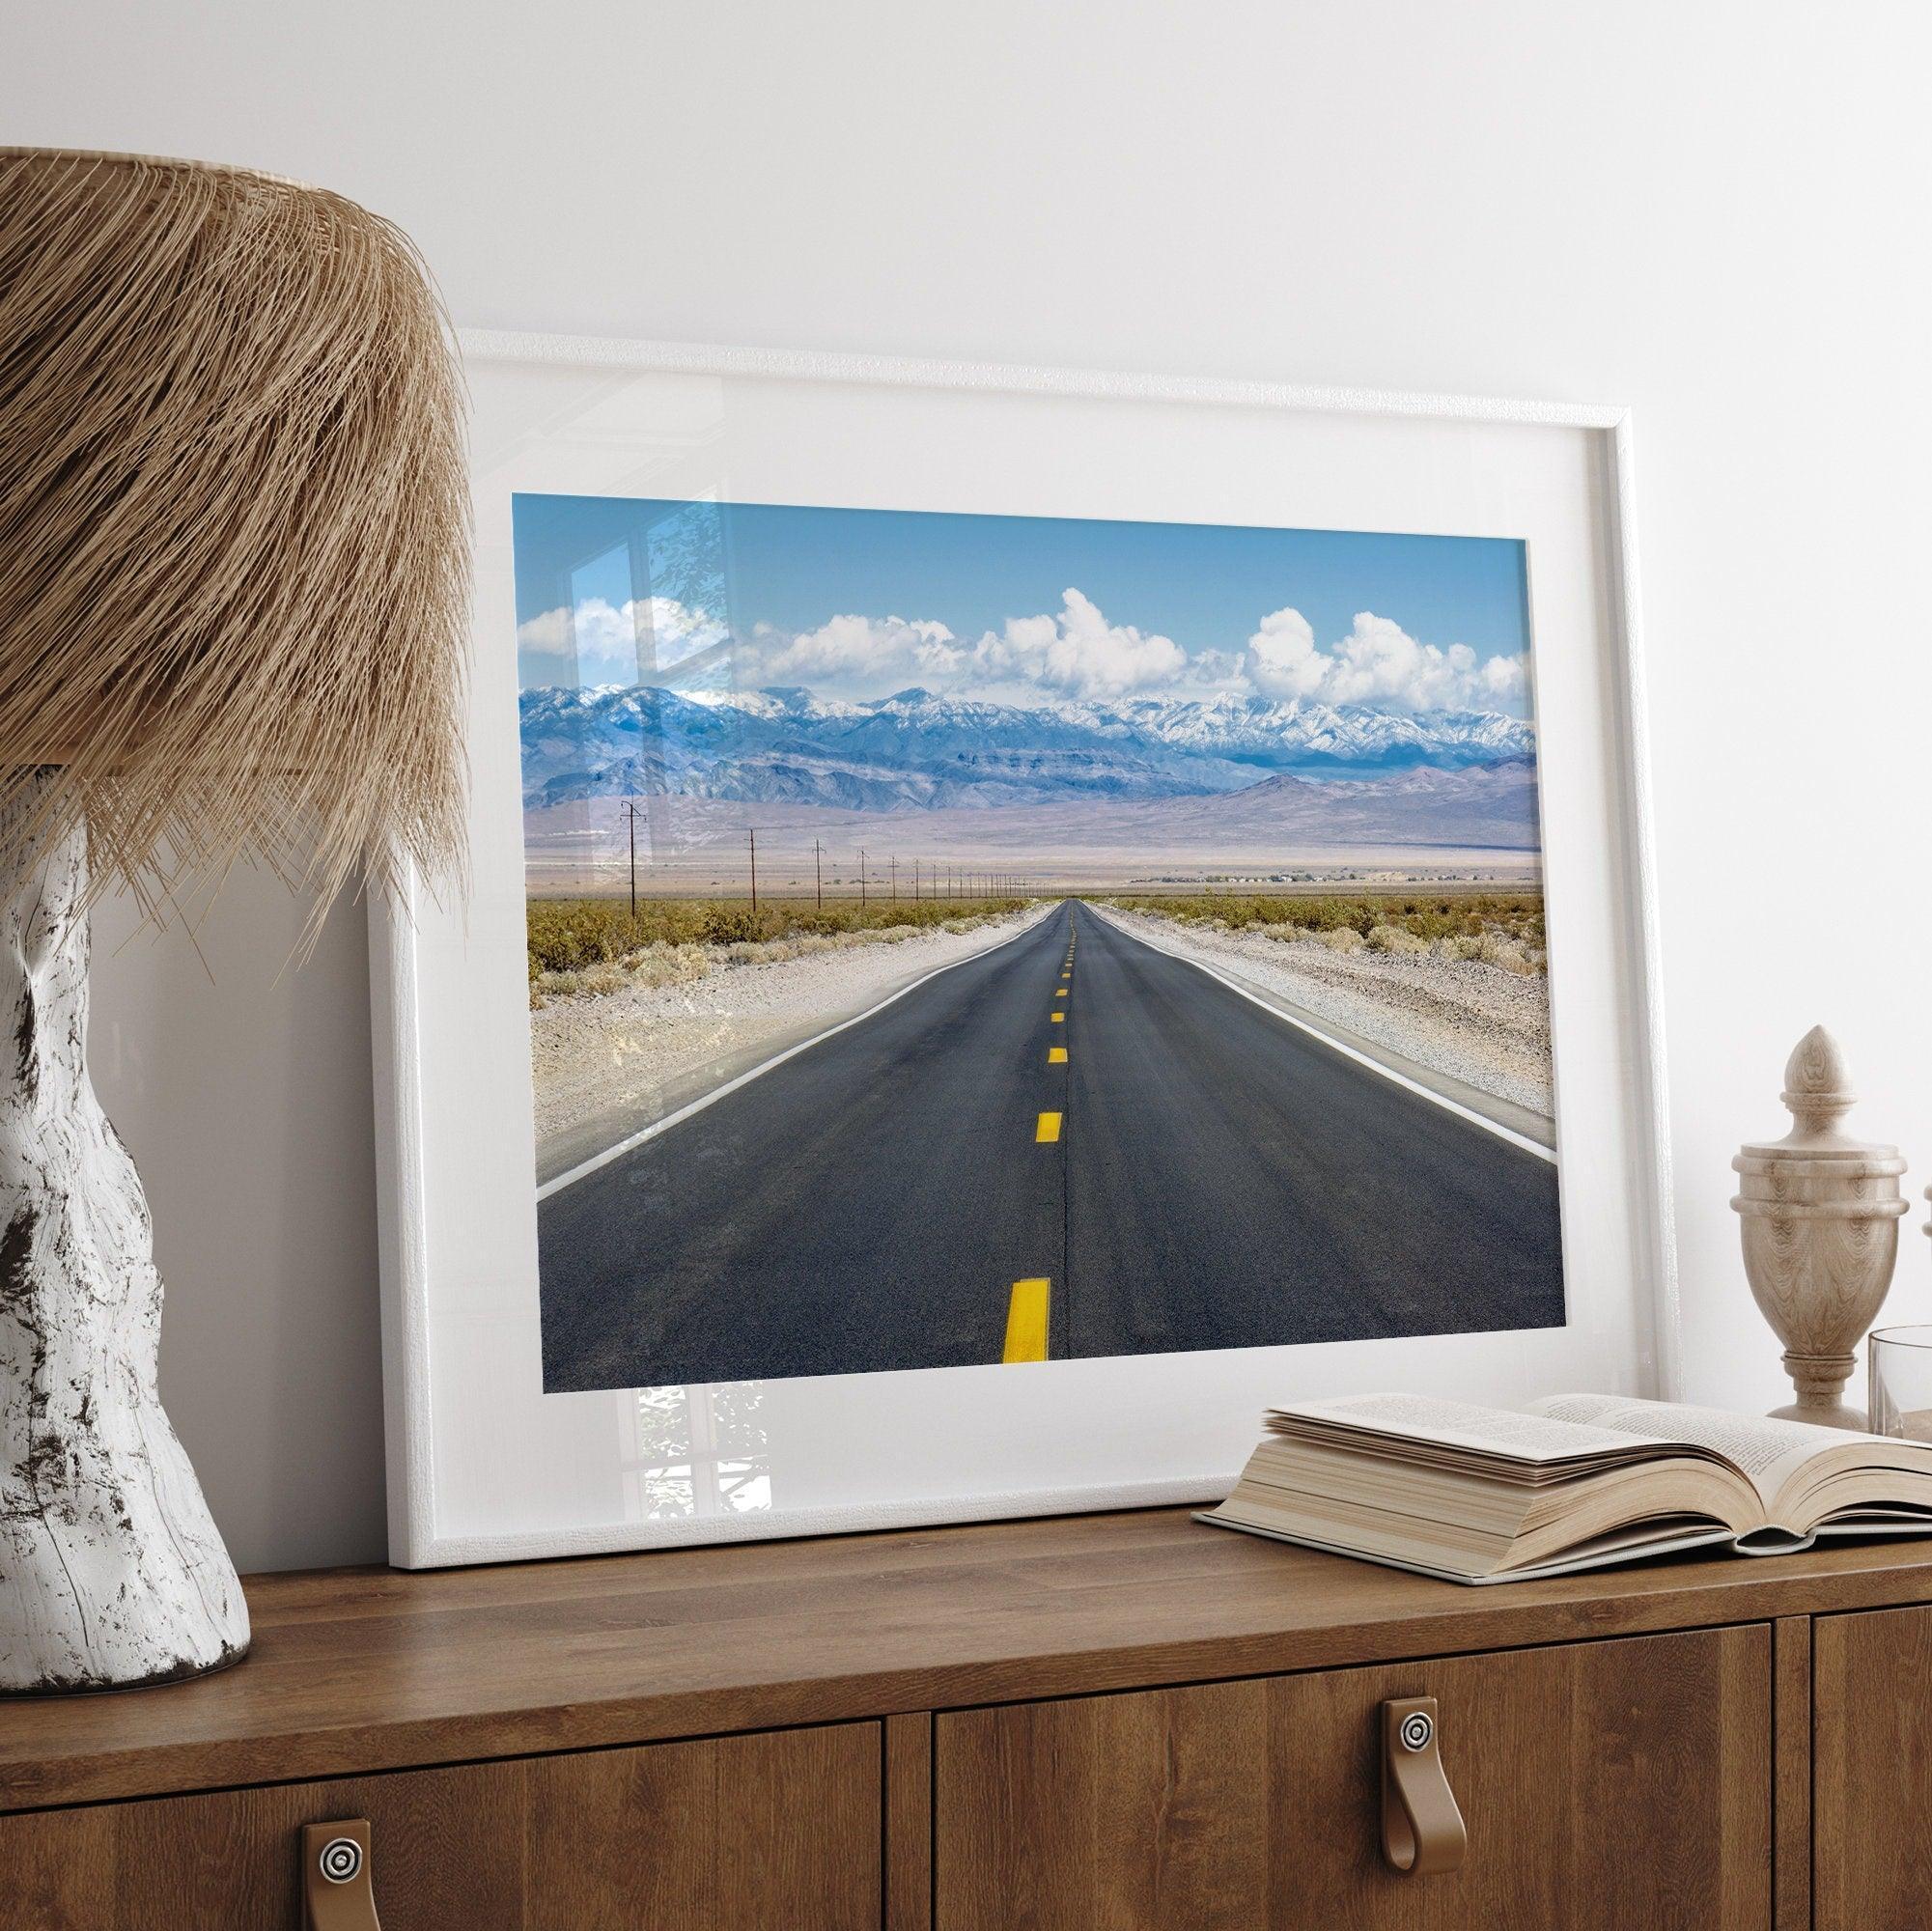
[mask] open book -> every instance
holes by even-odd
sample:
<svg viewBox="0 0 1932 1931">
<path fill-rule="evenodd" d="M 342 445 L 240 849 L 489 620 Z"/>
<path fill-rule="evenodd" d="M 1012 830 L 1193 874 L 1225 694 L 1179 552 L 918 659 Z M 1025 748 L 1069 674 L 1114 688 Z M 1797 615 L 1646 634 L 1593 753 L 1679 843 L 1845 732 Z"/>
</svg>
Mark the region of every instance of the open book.
<svg viewBox="0 0 1932 1931">
<path fill-rule="evenodd" d="M 1550 1576 L 1712 1544 L 1757 1555 L 1806 1548 L 1821 1535 L 1932 1534 L 1932 1444 L 1650 1400 L 1572 1393 L 1549 1398 L 1520 1413 L 1414 1395 L 1365 1395 L 1270 1411 L 1265 1438 L 1227 1500 L 1199 1520 L 1470 1583 Z"/>
</svg>

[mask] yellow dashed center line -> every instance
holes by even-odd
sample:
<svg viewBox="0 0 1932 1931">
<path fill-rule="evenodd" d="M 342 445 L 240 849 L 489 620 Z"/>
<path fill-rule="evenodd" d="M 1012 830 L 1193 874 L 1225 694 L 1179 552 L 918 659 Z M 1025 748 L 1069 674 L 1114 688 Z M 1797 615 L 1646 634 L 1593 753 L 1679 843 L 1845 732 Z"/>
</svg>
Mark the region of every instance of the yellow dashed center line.
<svg viewBox="0 0 1932 1931">
<path fill-rule="evenodd" d="M 1029 1277 L 1012 1283 L 1002 1357 L 1005 1362 L 1046 1361 L 1049 1357 L 1049 1314 L 1050 1299 L 1050 1278 Z M 1037 1115 L 1035 1141 L 1039 1144 L 1058 1143 L 1062 1134 L 1063 1113 L 1044 1110 Z M 1067 1048 L 1056 1046 L 1049 1048 L 1049 1065 L 1065 1065 L 1068 1061 Z M 1064 1024 L 1065 1012 L 1055 1009 L 1050 1015 L 1051 1023 Z M 1060 975 L 1063 981 L 1071 979 L 1072 949 L 1070 944 L 1066 970 Z M 1063 985 L 1054 996 L 1065 1000 L 1069 993 Z"/>
<path fill-rule="evenodd" d="M 1007 1362 L 1041 1361 L 1048 1359 L 1048 1319 L 1051 1283 L 1046 1276 L 1017 1280 L 1012 1286 L 1002 1359 Z"/>
</svg>

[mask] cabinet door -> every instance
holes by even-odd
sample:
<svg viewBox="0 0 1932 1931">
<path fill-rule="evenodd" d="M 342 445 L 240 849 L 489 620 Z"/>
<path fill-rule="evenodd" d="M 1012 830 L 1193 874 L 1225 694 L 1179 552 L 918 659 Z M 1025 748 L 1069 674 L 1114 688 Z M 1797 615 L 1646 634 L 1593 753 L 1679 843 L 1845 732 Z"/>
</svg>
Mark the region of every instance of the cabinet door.
<svg viewBox="0 0 1932 1931">
<path fill-rule="evenodd" d="M 956 1713 L 939 1720 L 937 1749 L 938 1931 L 1764 1931 L 1771 1921 L 1770 1637 L 1764 1625 Z M 1469 1829 L 1461 1869 L 1423 1877 L 1398 1875 L 1380 1854 L 1380 1704 L 1410 1695 L 1438 1698 L 1440 1753 Z"/>
<path fill-rule="evenodd" d="M 1815 1931 L 1923 1931 L 1932 1921 L 1932 1860 L 1927 1853 L 1927 1823 L 1932 1814 L 1932 1608 L 1911 1608 L 1823 1616 L 1813 1624 L 1813 1891 Z"/>
<path fill-rule="evenodd" d="M 881 1913 L 881 1741 L 876 1723 L 828 1727 L 0 1817 L 0 1923 L 39 1931 L 297 1931 L 302 1919 L 298 1866 L 301 1825 L 358 1816 L 372 1820 L 371 1872 L 382 1931 L 877 1931 Z"/>
</svg>

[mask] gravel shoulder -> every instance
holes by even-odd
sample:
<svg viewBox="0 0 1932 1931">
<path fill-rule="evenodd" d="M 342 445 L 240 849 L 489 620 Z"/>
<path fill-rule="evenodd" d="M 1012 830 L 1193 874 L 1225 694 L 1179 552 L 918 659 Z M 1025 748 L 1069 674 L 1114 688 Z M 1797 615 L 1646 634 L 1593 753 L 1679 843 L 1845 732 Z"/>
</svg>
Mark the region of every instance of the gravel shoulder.
<svg viewBox="0 0 1932 1931">
<path fill-rule="evenodd" d="M 1547 977 L 1521 974 L 1482 962 L 1332 951 L 1313 938 L 1290 940 L 1190 924 L 1154 914 L 1096 906 L 1095 910 L 1136 937 L 1218 970 L 1277 1001 L 1291 1014 L 1530 1137 L 1554 1146 L 1554 1087 Z"/>
<path fill-rule="evenodd" d="M 530 1016 L 539 1185 L 574 1167 L 771 1057 L 860 1014 L 933 970 L 967 959 L 1014 938 L 1056 909 L 1057 901 L 953 934 L 942 930 L 773 962 L 743 964 L 720 962 L 693 982 L 552 996 Z"/>
</svg>

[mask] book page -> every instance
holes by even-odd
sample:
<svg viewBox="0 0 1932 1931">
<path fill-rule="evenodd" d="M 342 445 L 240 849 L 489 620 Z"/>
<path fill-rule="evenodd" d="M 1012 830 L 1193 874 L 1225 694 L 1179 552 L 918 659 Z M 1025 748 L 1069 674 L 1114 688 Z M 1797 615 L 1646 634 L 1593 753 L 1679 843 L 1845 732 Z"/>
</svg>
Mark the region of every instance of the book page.
<svg viewBox="0 0 1932 1931">
<path fill-rule="evenodd" d="M 1628 1450 L 1640 1436 L 1637 1428 L 1583 1425 L 1589 1418 L 1489 1408 L 1444 1398 L 1401 1394 L 1381 1394 L 1340 1398 L 1271 1411 L 1270 1426 L 1280 1432 L 1276 1417 L 1393 1435 L 1474 1449 L 1514 1460 L 1542 1463 Z M 1661 1443 L 1674 1438 L 1661 1436 L 1650 1438 Z"/>
<path fill-rule="evenodd" d="M 1722 1456 L 1750 1480 L 1768 1510 L 1783 1482 L 1813 1456 L 1862 1439 L 1847 1431 L 1775 1418 L 1632 1397 L 1570 1394 L 1551 1397 L 1531 1405 L 1531 1412 L 1551 1418 L 1640 1436 L 1694 1443 Z"/>
</svg>

